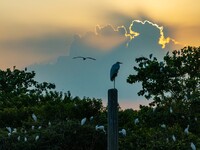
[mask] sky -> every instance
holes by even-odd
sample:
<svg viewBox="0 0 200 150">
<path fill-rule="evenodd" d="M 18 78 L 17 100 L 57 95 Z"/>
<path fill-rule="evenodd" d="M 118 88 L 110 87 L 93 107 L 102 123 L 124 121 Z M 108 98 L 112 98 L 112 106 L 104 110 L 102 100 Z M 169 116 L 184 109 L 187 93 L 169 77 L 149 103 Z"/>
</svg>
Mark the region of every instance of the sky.
<svg viewBox="0 0 200 150">
<path fill-rule="evenodd" d="M 19 69 L 23 69 L 27 66 L 29 71 L 35 70 L 36 74 L 36 80 L 41 82 L 46 81 L 51 82 L 56 84 L 58 90 L 66 92 L 70 91 L 72 96 L 101 98 L 106 106 L 107 100 L 107 90 L 113 88 L 113 84 L 109 79 L 110 67 L 117 61 L 123 62 L 119 71 L 116 81 L 116 87 L 118 90 L 118 96 L 119 104 L 124 108 L 132 108 L 137 109 L 140 104 L 149 104 L 143 97 L 138 97 L 137 93 L 142 86 L 139 84 L 131 85 L 126 82 L 128 75 L 135 73 L 132 66 L 136 65 L 135 58 L 142 56 L 149 56 L 151 53 L 160 59 L 169 51 L 182 48 L 187 45 L 194 46 L 200 46 L 200 0 L 140 0 L 103 0 L 99 1 L 89 0 L 19 0 L 0 0 L 0 69 L 12 68 L 14 65 Z M 88 60 L 84 61 L 80 59 L 71 59 L 76 56 L 90 56 L 96 58 L 96 61 Z"/>
</svg>

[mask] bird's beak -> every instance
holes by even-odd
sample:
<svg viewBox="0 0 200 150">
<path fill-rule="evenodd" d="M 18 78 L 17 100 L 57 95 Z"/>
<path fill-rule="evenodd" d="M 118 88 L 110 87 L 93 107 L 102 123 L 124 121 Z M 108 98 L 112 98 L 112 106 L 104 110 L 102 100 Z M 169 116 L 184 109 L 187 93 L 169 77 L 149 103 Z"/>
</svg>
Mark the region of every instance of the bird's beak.
<svg viewBox="0 0 200 150">
<path fill-rule="evenodd" d="M 118 63 L 122 64 L 124 63 L 120 62 Z"/>
</svg>

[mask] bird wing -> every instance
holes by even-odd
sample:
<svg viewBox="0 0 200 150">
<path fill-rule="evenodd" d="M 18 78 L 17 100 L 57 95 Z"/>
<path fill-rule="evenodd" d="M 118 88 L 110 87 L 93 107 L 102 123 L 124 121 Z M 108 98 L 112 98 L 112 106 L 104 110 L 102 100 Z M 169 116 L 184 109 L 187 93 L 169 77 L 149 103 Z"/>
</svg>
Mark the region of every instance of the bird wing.
<svg viewBox="0 0 200 150">
<path fill-rule="evenodd" d="M 119 64 L 115 63 L 112 67 L 110 71 L 110 79 L 112 82 L 117 75 L 118 71 L 120 67 Z"/>
<path fill-rule="evenodd" d="M 95 58 L 89 57 L 85 57 L 88 59 L 97 60 Z"/>
<path fill-rule="evenodd" d="M 81 56 L 75 56 L 77 57 L 73 57 L 73 59 L 80 58 L 84 58 L 82 59 L 86 58 Z"/>
</svg>

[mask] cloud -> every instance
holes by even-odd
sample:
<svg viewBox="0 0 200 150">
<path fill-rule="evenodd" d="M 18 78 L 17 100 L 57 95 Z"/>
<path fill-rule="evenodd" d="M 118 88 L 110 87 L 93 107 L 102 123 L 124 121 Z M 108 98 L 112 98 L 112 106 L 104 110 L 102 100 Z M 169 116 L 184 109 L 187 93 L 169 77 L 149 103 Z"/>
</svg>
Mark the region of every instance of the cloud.
<svg viewBox="0 0 200 150">
<path fill-rule="evenodd" d="M 42 64 L 30 66 L 28 69 L 35 70 L 37 75 L 36 78 L 39 81 L 45 81 L 52 82 L 56 84 L 58 90 L 67 91 L 71 91 L 72 95 L 81 97 L 86 96 L 98 98 L 102 98 L 105 102 L 107 98 L 107 91 L 109 88 L 113 88 L 113 83 L 109 79 L 109 74 L 111 66 L 117 61 L 123 62 L 119 71 L 116 81 L 116 86 L 119 92 L 119 101 L 128 100 L 132 101 L 137 100 L 141 100 L 145 98 L 141 97 L 138 97 L 137 94 L 142 85 L 138 84 L 131 85 L 126 82 L 128 75 L 134 73 L 133 66 L 136 65 L 135 58 L 142 56 L 148 57 L 151 53 L 160 60 L 165 54 L 167 49 L 165 48 L 173 47 L 174 43 L 170 41 L 163 50 L 161 46 L 158 42 L 161 36 L 160 31 L 164 32 L 160 27 L 152 23 L 145 23 L 143 24 L 137 21 L 133 21 L 134 23 L 130 25 L 132 31 L 139 33 L 137 37 L 131 32 L 127 31 L 126 27 L 120 26 L 122 27 L 115 28 L 111 25 L 101 26 L 96 26 L 94 32 L 88 32 L 82 35 L 76 34 L 72 43 L 70 47 L 70 52 L 69 56 L 64 56 L 58 58 L 56 63 L 43 65 Z M 88 60 L 83 61 L 82 59 L 71 59 L 75 56 L 91 56 L 96 58 L 96 61 Z M 127 34 L 130 34 L 130 36 L 135 36 L 131 40 Z M 127 47 L 126 45 L 128 41 L 129 45 Z"/>
<path fill-rule="evenodd" d="M 107 25 L 102 27 L 98 25 L 97 25 L 94 32 L 88 32 L 82 36 L 78 35 L 75 35 L 74 40 L 71 47 L 71 54 L 77 55 L 79 54 L 74 54 L 76 50 L 79 46 L 80 49 L 87 49 L 88 53 L 94 53 L 96 51 L 100 52 L 98 53 L 109 51 L 122 44 L 126 44 L 127 43 L 129 39 L 124 35 L 127 34 L 126 28 L 124 26 L 118 27 L 115 30 L 111 25 Z M 95 51 L 94 50 L 95 48 Z"/>
<path fill-rule="evenodd" d="M 160 26 L 157 24 L 147 20 L 143 21 L 137 20 L 133 20 L 129 27 L 129 32 L 126 36 L 130 37 L 131 40 L 136 37 L 141 35 L 141 33 L 146 34 L 145 36 L 149 38 L 153 37 L 153 34 L 155 34 L 155 32 L 159 32 L 159 37 L 155 37 L 153 38 L 158 38 L 158 44 L 159 44 L 163 47 L 161 48 L 165 48 L 166 44 L 167 44 L 171 41 L 175 43 L 173 44 L 178 44 L 180 43 L 176 41 L 176 40 L 169 37 L 165 37 L 163 30 L 163 26 Z M 149 28 L 148 31 L 147 30 L 147 28 Z M 147 31 L 147 32 L 143 32 L 146 31 Z"/>
</svg>

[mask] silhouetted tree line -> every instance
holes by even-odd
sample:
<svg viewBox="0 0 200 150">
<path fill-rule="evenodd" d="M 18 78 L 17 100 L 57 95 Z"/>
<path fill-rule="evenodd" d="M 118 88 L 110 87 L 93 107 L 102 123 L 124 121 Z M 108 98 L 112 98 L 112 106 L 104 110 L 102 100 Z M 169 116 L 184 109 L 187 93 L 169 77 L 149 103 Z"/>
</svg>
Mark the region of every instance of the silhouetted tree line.
<svg viewBox="0 0 200 150">
<path fill-rule="evenodd" d="M 35 72 L 31 71 L 14 69 L 0 70 L 0 150 L 29 150 L 45 150 L 61 150 L 65 149 L 76 150 L 107 150 L 107 134 L 102 130 L 96 130 L 96 125 L 103 125 L 107 130 L 107 108 L 102 105 L 102 101 L 99 99 L 73 97 L 69 91 L 65 93 L 56 91 L 54 84 L 45 82 L 39 83 L 34 80 Z M 151 54 L 147 57 L 135 58 L 139 66 L 134 66 L 135 74 L 129 75 L 127 82 L 131 84 L 138 82 L 142 83 L 142 88 L 137 94 L 143 96 L 148 100 L 153 101 L 147 106 L 140 106 L 140 110 L 127 109 L 123 110 L 119 108 L 119 130 L 126 129 L 126 135 L 119 133 L 119 150 L 129 150 L 133 149 L 142 150 L 178 149 L 187 150 L 193 147 L 200 148 L 200 60 L 200 47 L 184 47 L 183 49 L 173 51 L 172 54 L 168 52 L 160 62 Z M 86 122 L 81 125 L 81 120 L 86 117 Z M 33 113 L 37 119 L 32 117 Z"/>
</svg>

